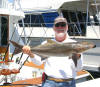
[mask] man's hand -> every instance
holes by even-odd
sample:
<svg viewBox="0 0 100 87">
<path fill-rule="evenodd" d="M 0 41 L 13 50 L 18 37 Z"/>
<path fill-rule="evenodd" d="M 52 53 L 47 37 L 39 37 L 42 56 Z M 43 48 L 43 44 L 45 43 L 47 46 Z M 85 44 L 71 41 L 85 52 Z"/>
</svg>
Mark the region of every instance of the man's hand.
<svg viewBox="0 0 100 87">
<path fill-rule="evenodd" d="M 23 53 L 28 54 L 29 54 L 31 50 L 30 51 L 30 46 L 26 46 L 28 45 L 24 46 L 23 45 L 22 51 L 23 49 Z"/>
<path fill-rule="evenodd" d="M 24 46 L 23 45 L 22 51 L 23 49 L 23 53 L 27 54 L 31 57 L 32 57 L 33 59 L 34 55 L 31 51 L 30 46 L 26 46 L 28 45 Z"/>
</svg>

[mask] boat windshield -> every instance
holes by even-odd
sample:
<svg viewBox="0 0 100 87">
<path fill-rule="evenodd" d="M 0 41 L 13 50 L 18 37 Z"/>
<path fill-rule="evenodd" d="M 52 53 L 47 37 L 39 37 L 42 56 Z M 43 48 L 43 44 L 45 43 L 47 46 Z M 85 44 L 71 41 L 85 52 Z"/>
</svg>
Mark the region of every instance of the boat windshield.
<svg viewBox="0 0 100 87">
<path fill-rule="evenodd" d="M 24 23 L 25 27 L 53 27 L 54 20 L 58 15 L 58 13 L 56 12 L 49 12 L 49 13 L 35 14 L 26 14 L 24 19 Z M 22 22 L 23 21 L 19 21 L 20 28 L 21 27 L 23 27 Z"/>
</svg>

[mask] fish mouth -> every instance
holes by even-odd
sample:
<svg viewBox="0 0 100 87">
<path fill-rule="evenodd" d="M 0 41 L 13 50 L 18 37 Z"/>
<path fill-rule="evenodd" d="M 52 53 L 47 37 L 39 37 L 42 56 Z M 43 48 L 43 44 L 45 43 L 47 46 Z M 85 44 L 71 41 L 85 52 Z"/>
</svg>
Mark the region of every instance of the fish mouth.
<svg viewBox="0 0 100 87">
<path fill-rule="evenodd" d="M 90 48 L 96 48 L 96 46 L 97 45 L 94 44 L 90 45 Z"/>
</svg>

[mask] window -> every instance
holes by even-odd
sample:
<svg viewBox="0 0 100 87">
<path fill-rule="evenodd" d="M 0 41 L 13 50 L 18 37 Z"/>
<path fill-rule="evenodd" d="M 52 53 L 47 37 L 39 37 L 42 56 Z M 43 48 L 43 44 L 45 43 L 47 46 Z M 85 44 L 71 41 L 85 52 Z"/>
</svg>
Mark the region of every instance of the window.
<svg viewBox="0 0 100 87">
<path fill-rule="evenodd" d="M 41 27 L 45 26 L 44 21 L 42 15 L 37 15 L 31 14 L 27 14 L 26 16 L 25 14 L 24 22 L 24 26 L 27 27 Z M 19 23 L 20 27 L 23 27 L 22 21 L 20 19 Z"/>
<path fill-rule="evenodd" d="M 50 13 L 44 13 L 42 14 L 43 16 L 46 27 L 53 27 L 54 19 L 58 16 L 59 16 L 57 12 L 54 12 Z"/>
<path fill-rule="evenodd" d="M 95 15 L 93 15 L 94 20 L 95 24 L 95 25 L 99 25 L 99 21 L 97 16 Z"/>
<path fill-rule="evenodd" d="M 69 29 L 68 32 L 70 36 L 81 36 L 79 35 L 84 36 L 86 35 L 86 13 L 78 11 L 77 11 L 63 10 L 62 12 L 64 16 L 67 20 L 69 25 Z M 89 20 L 88 19 L 88 21 L 89 21 Z M 88 24 L 89 26 L 89 23 Z"/>
<path fill-rule="evenodd" d="M 7 45 L 7 41 L 8 33 L 8 16 L 1 16 L 0 14 L 0 46 L 4 46 Z"/>
</svg>

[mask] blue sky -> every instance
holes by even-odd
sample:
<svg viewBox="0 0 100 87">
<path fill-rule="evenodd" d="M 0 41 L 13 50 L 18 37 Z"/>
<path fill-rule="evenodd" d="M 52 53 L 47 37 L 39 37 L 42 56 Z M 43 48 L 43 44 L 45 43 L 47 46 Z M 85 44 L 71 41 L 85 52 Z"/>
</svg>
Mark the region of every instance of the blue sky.
<svg viewBox="0 0 100 87">
<path fill-rule="evenodd" d="M 9 0 L 7 1 L 13 2 L 13 0 Z"/>
</svg>

